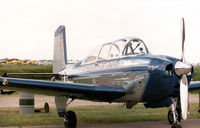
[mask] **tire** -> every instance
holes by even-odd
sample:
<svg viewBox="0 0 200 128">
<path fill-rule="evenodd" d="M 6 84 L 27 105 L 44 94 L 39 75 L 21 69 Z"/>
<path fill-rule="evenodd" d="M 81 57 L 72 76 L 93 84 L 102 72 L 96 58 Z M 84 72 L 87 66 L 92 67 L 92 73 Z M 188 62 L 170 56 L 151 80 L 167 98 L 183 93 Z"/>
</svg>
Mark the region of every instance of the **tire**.
<svg viewBox="0 0 200 128">
<path fill-rule="evenodd" d="M 168 122 L 171 124 L 175 123 L 174 122 L 173 113 L 170 109 L 168 112 Z M 176 111 L 176 115 L 178 119 L 179 124 L 181 121 L 181 110 L 177 108 Z"/>
<path fill-rule="evenodd" d="M 76 114 L 72 111 L 69 111 L 65 113 L 65 118 L 66 120 L 64 122 L 65 128 L 76 128 L 77 122 Z"/>
<path fill-rule="evenodd" d="M 47 103 L 45 103 L 44 106 L 45 113 L 49 113 L 49 104 Z"/>
<path fill-rule="evenodd" d="M 181 123 L 175 122 L 177 123 L 173 123 L 171 127 L 172 128 L 181 128 L 183 127 L 179 124 Z"/>
</svg>

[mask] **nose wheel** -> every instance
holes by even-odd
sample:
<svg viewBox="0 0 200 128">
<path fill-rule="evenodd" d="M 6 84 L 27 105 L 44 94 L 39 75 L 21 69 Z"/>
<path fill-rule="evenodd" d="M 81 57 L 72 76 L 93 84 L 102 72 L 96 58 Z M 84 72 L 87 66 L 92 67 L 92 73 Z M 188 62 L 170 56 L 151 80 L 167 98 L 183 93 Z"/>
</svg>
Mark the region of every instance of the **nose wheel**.
<svg viewBox="0 0 200 128">
<path fill-rule="evenodd" d="M 182 128 L 181 124 L 180 126 L 181 116 L 181 112 L 180 108 L 177 107 L 177 101 L 178 99 L 177 98 L 173 98 L 172 101 L 174 103 L 171 104 L 171 108 L 168 112 L 168 120 L 171 125 L 171 128 Z"/>
<path fill-rule="evenodd" d="M 170 109 L 168 112 L 168 122 L 172 125 L 174 123 L 174 119 L 172 110 Z M 180 123 L 181 121 L 181 110 L 177 108 L 175 112 L 175 116 L 176 116 L 178 122 Z"/>
<path fill-rule="evenodd" d="M 64 124 L 65 128 L 76 128 L 77 122 L 77 120 L 75 112 L 71 111 L 67 111 L 64 116 Z"/>
</svg>

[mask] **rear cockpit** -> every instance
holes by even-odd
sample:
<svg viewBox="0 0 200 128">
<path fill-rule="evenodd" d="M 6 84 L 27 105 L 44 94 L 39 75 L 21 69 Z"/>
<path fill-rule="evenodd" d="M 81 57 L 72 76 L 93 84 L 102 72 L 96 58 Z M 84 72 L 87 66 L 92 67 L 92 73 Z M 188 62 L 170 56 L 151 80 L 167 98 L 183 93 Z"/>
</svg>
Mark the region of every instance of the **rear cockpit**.
<svg viewBox="0 0 200 128">
<path fill-rule="evenodd" d="M 114 41 L 115 42 L 106 43 L 100 46 L 95 49 L 84 59 L 82 64 L 87 64 L 92 63 L 98 61 L 108 60 L 115 59 L 127 56 L 142 54 L 144 54 L 149 53 L 149 52 L 144 42 L 140 39 L 132 37 L 128 37 L 130 38 L 126 38 Z"/>
</svg>

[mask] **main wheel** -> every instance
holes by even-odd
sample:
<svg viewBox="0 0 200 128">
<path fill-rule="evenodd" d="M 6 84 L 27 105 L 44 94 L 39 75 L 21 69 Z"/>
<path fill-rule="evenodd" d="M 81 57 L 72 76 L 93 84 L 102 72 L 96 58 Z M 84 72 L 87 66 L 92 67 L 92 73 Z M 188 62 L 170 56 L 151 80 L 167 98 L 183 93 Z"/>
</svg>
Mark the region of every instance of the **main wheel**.
<svg viewBox="0 0 200 128">
<path fill-rule="evenodd" d="M 45 113 L 49 113 L 49 104 L 46 102 L 44 105 L 44 107 Z"/>
<path fill-rule="evenodd" d="M 65 128 L 76 128 L 77 122 L 76 114 L 72 111 L 69 111 L 65 113 L 64 122 Z"/>
<path fill-rule="evenodd" d="M 172 110 L 169 110 L 168 113 L 168 120 L 170 124 L 173 124 L 174 122 L 173 114 Z M 177 108 L 176 111 L 175 116 L 176 114 L 176 119 L 177 117 L 179 124 L 181 121 L 181 110 Z"/>
</svg>

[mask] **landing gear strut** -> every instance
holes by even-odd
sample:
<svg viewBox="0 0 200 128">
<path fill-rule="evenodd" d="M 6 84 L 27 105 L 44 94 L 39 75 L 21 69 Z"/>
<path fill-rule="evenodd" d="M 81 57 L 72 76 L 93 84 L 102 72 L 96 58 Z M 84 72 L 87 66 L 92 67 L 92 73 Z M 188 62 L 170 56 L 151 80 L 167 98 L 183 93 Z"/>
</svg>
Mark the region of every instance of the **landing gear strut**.
<svg viewBox="0 0 200 128">
<path fill-rule="evenodd" d="M 65 113 L 64 118 L 64 124 L 65 128 L 76 128 L 77 122 L 76 114 L 72 111 L 69 111 Z"/>
<path fill-rule="evenodd" d="M 77 122 L 76 114 L 72 111 L 66 111 L 67 106 L 75 99 L 71 98 L 73 99 L 68 103 L 67 104 L 68 98 L 69 97 L 63 97 L 65 96 L 57 97 L 56 95 L 55 100 L 56 107 L 58 114 L 58 116 L 64 119 L 64 124 L 65 128 L 76 128 Z"/>
<path fill-rule="evenodd" d="M 177 98 L 174 98 L 172 99 L 173 103 L 171 106 L 171 108 L 168 112 L 168 120 L 171 125 L 172 125 L 171 128 L 182 128 L 181 124 L 180 126 L 181 116 L 181 112 L 180 108 L 177 107 Z"/>
</svg>

